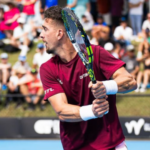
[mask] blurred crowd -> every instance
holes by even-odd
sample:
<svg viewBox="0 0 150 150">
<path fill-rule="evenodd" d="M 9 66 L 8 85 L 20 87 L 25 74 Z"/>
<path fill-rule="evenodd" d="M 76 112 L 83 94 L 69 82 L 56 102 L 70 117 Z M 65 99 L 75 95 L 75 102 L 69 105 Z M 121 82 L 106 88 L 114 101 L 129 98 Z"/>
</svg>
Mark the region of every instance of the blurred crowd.
<svg viewBox="0 0 150 150">
<path fill-rule="evenodd" d="M 39 42 L 39 36 L 42 29 L 42 24 L 44 16 L 44 11 L 48 8 L 52 6 L 58 5 L 58 1 L 56 0 L 1 0 L 0 5 L 0 48 L 4 51 L 0 57 L 0 91 L 7 91 L 7 94 L 12 96 L 8 96 L 5 101 L 5 107 L 7 107 L 11 101 L 16 101 L 16 107 L 20 106 L 24 102 L 28 103 L 28 109 L 35 110 L 35 105 L 39 104 L 42 111 L 45 107 L 45 103 L 42 96 L 38 96 L 45 94 L 40 81 L 39 70 L 40 65 L 51 58 L 53 56 L 46 53 L 44 45 Z M 78 0 L 67 0 L 66 6 L 70 8 L 75 12 L 89 37 L 91 44 L 99 45 L 101 46 L 115 57 L 122 60 L 126 63 L 126 70 L 131 73 L 137 81 L 138 87 L 134 92 L 145 92 L 150 86 L 150 14 L 150 2 L 146 0 Z M 28 53 L 35 44 L 35 42 L 38 42 L 37 47 L 32 62 L 32 66 L 28 65 L 27 58 Z M 14 53 L 19 51 L 19 55 L 16 59 L 16 63 L 12 66 L 9 61 L 8 54 Z M 17 96 L 18 94 L 23 96 Z"/>
</svg>

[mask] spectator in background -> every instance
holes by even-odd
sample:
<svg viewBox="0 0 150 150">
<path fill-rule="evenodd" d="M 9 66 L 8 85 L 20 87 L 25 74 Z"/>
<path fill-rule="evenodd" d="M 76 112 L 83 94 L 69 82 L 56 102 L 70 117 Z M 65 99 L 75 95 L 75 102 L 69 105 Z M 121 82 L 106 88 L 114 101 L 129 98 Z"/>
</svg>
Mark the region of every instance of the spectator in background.
<svg viewBox="0 0 150 150">
<path fill-rule="evenodd" d="M 140 71 L 137 77 L 137 82 L 138 86 L 136 90 L 134 91 L 136 92 L 140 92 L 138 91 L 142 92 L 145 92 L 150 79 L 150 48 L 147 49 L 146 50 L 145 48 L 144 53 L 142 57 L 137 59 L 139 62 L 144 62 L 144 72 Z M 143 84 L 142 81 L 142 77 L 143 79 Z M 142 86 L 141 84 L 142 82 Z"/>
<path fill-rule="evenodd" d="M 82 17 L 85 13 L 86 11 L 89 12 L 90 12 L 91 9 L 90 6 L 91 8 L 89 0 L 74 0 L 72 4 L 66 6 L 70 8 L 71 8 L 75 7 L 74 11 L 77 16 L 81 22 Z"/>
<path fill-rule="evenodd" d="M 143 32 L 145 33 L 148 28 L 150 31 L 150 13 L 148 13 L 147 16 L 147 20 L 144 21 L 142 27 Z"/>
<path fill-rule="evenodd" d="M 67 6 L 71 6 L 69 5 L 73 4 L 74 0 L 67 0 Z M 72 7 L 70 8 L 73 10 L 76 8 Z"/>
<path fill-rule="evenodd" d="M 36 109 L 35 108 L 35 105 L 38 104 L 41 99 L 41 97 L 40 96 L 44 94 L 44 92 L 41 81 L 40 80 L 39 78 L 38 80 L 37 73 L 38 73 L 37 70 L 33 69 L 32 68 L 30 74 L 26 75 L 25 79 L 24 80 L 24 81 L 18 83 L 19 87 L 20 85 L 20 90 L 23 95 L 30 95 L 25 97 L 25 98 L 29 106 L 28 108 L 32 110 Z M 41 104 L 40 107 L 42 111 L 44 109 L 45 101 L 41 101 L 40 104 Z"/>
<path fill-rule="evenodd" d="M 8 90 L 7 94 L 12 94 L 15 96 L 11 97 L 12 98 L 8 97 L 7 98 L 5 103 L 5 107 L 7 107 L 12 99 L 14 101 L 17 103 L 15 107 L 17 108 L 21 105 L 23 101 L 23 97 L 19 97 L 14 95 L 19 94 L 21 94 L 20 90 L 20 86 L 19 88 L 18 83 L 23 81 L 26 74 L 26 71 L 24 67 L 23 66 L 19 66 L 16 70 L 15 74 L 10 77 L 8 85 Z"/>
<path fill-rule="evenodd" d="M 39 43 L 37 46 L 37 52 L 38 53 L 34 54 L 33 61 L 33 68 L 37 69 L 38 68 L 39 69 L 42 64 L 50 59 L 52 59 L 50 58 L 54 55 L 46 53 L 46 51 L 43 43 Z"/>
<path fill-rule="evenodd" d="M 7 53 L 2 53 L 1 56 L 0 71 L 0 89 L 5 90 L 7 89 L 7 85 L 10 75 L 11 68 L 11 64 L 9 63 L 8 62 L 8 57 Z"/>
<path fill-rule="evenodd" d="M 40 15 L 35 17 L 34 19 L 30 21 L 30 26 L 31 24 L 30 28 L 31 27 L 33 38 L 34 36 L 34 41 L 38 40 L 36 41 L 38 41 L 39 36 L 41 31 L 42 31 L 42 23 L 44 20 L 44 13 L 42 12 L 40 12 Z"/>
<path fill-rule="evenodd" d="M 105 26 L 101 28 L 99 41 L 99 45 L 103 47 L 104 47 L 105 44 L 108 43 L 108 42 L 113 44 L 114 42 L 110 37 L 110 31 L 109 27 Z"/>
<path fill-rule="evenodd" d="M 46 9 L 50 7 L 58 5 L 58 0 L 46 0 L 46 7 L 45 5 Z"/>
<path fill-rule="evenodd" d="M 21 51 L 20 55 L 26 56 L 27 53 L 30 47 L 32 46 L 33 42 L 33 38 L 31 26 L 29 24 L 25 24 L 25 18 L 21 17 L 20 18 L 19 17 L 17 21 L 19 24 L 20 25 L 16 28 L 15 28 L 12 39 L 11 40 L 11 44 L 16 47 L 20 49 L 21 49 Z"/>
<path fill-rule="evenodd" d="M 110 0 L 111 2 L 111 10 L 112 24 L 112 28 L 114 32 L 114 30 L 118 25 L 119 27 L 120 22 L 121 14 L 122 16 L 123 4 L 123 0 L 115 0 L 115 3 L 114 0 Z"/>
<path fill-rule="evenodd" d="M 6 5 L 8 6 L 9 10 L 5 12 L 4 11 L 3 21 L 1 21 L 0 26 L 0 31 L 6 32 L 5 33 L 9 39 L 12 35 L 13 30 L 18 26 L 17 18 L 18 19 L 20 15 L 19 9 L 11 2 L 7 2 Z"/>
<path fill-rule="evenodd" d="M 94 45 L 98 45 L 98 41 L 100 37 L 100 33 L 101 27 L 97 26 L 93 26 L 91 33 L 91 36 L 90 43 Z"/>
<path fill-rule="evenodd" d="M 103 16 L 104 22 L 107 22 L 105 23 L 109 26 L 111 26 L 112 22 L 111 21 L 111 16 L 110 12 L 111 8 L 111 4 L 110 0 L 97 0 L 98 14 L 101 14 Z"/>
<path fill-rule="evenodd" d="M 115 40 L 119 41 L 123 47 L 124 46 L 129 45 L 132 37 L 133 36 L 133 32 L 131 28 L 127 26 L 127 21 L 125 17 L 122 17 L 121 20 L 120 26 L 116 27 L 115 31 L 114 32 L 114 36 Z"/>
<path fill-rule="evenodd" d="M 126 52 L 124 48 L 122 48 L 120 42 L 119 41 L 115 41 L 114 44 L 114 54 L 115 52 L 117 56 L 116 57 L 116 58 L 121 59 L 123 59 L 121 58 L 125 56 L 125 52 Z"/>
<path fill-rule="evenodd" d="M 82 16 L 81 24 L 82 24 L 85 31 L 86 31 L 87 35 L 91 36 L 91 31 L 93 27 L 94 23 L 93 19 L 90 13 L 88 12 L 87 12 L 83 15 Z"/>
<path fill-rule="evenodd" d="M 116 58 L 118 59 L 119 58 L 118 54 L 114 51 L 114 45 L 111 43 L 109 42 L 104 45 L 104 49 L 106 50 Z"/>
<path fill-rule="evenodd" d="M 142 19 L 143 13 L 143 6 L 144 0 L 129 0 L 129 14 L 131 25 L 133 30 L 133 34 L 136 35 L 141 32 Z"/>
<path fill-rule="evenodd" d="M 99 14 L 97 17 L 96 22 L 94 25 L 98 25 L 107 26 L 106 22 L 104 22 L 103 16 Z"/>
<path fill-rule="evenodd" d="M 142 42 L 139 43 L 139 47 L 138 54 L 139 55 L 139 54 L 142 55 L 142 53 L 145 48 L 148 49 L 150 45 L 150 29 L 148 28 L 146 28 L 144 32 L 143 38 Z M 139 56 L 139 58 L 140 57 L 142 56 Z"/>
<path fill-rule="evenodd" d="M 135 49 L 133 45 L 128 45 L 127 48 L 127 56 L 125 56 L 121 59 L 126 63 L 126 66 L 125 67 L 128 72 L 133 75 L 133 76 L 136 80 L 137 75 L 139 71 L 139 64 L 136 59 L 135 53 Z"/>
<path fill-rule="evenodd" d="M 22 0 L 23 8 L 23 13 L 25 13 L 27 17 L 27 22 L 28 22 L 32 19 L 33 19 L 35 14 L 34 7 L 36 0 Z"/>
<path fill-rule="evenodd" d="M 24 68 L 26 71 L 26 73 L 29 73 L 31 69 L 29 65 L 26 61 L 26 56 L 21 56 L 21 54 L 18 58 L 18 60 L 14 65 L 12 69 L 13 69 L 12 72 L 12 74 L 15 74 L 17 69 L 20 67 L 24 67 Z"/>
</svg>

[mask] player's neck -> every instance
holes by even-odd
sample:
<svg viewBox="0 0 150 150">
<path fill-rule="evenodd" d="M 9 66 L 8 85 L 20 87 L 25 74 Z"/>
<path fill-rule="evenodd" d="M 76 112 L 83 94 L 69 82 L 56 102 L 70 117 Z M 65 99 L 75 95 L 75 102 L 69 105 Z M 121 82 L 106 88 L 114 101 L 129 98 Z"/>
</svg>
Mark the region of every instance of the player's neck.
<svg viewBox="0 0 150 150">
<path fill-rule="evenodd" d="M 65 42 L 64 44 L 60 44 L 62 45 L 58 48 L 58 52 L 57 53 L 61 60 L 66 63 L 71 61 L 76 55 L 77 53 L 74 48 L 71 42 L 69 41 Z"/>
</svg>

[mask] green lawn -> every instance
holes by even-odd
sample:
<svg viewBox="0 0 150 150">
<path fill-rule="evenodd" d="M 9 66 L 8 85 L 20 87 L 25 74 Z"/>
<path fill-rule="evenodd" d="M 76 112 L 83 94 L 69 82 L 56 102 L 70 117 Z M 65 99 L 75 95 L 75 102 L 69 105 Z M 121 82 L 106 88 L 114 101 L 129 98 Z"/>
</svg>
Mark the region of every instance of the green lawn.
<svg viewBox="0 0 150 150">
<path fill-rule="evenodd" d="M 150 96 L 148 97 L 142 96 L 144 97 L 142 97 L 138 95 L 135 97 L 126 97 L 124 94 L 122 97 L 118 96 L 117 99 L 117 107 L 119 115 L 120 116 L 145 116 L 149 117 L 150 115 Z M 15 109 L 15 104 L 13 103 L 10 104 L 8 108 L 4 108 L 3 103 L 4 105 L 4 100 L 1 105 L 0 103 L 0 117 L 52 117 L 56 116 L 55 112 L 53 110 L 50 105 L 51 104 L 47 104 L 46 109 L 47 110 L 41 111 L 37 105 L 37 107 L 35 111 L 24 110 L 23 108 L 24 106 L 21 107 L 17 109 Z M 31 50 L 28 53 L 27 57 L 27 61 L 32 67 L 32 63 L 33 55 L 34 55 L 37 43 L 35 43 Z M 19 52 L 15 53 L 9 54 L 9 61 L 12 65 L 17 61 L 19 54 Z M 145 94 L 150 94 L 150 90 L 147 90 Z M 128 94 L 126 95 L 138 94 L 134 92 L 133 92 Z M 0 50 L 0 55 L 2 52 L 2 50 Z"/>
</svg>

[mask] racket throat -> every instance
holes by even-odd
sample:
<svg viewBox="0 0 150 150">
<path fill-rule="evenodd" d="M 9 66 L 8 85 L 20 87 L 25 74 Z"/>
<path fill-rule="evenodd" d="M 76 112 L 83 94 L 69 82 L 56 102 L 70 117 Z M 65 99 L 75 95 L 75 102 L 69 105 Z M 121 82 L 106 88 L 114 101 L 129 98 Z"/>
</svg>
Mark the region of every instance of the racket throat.
<svg viewBox="0 0 150 150">
<path fill-rule="evenodd" d="M 73 43 L 72 43 L 74 48 L 78 54 L 82 61 L 85 66 L 89 65 L 89 61 L 85 58 L 83 54 L 80 50 L 80 48 L 76 42 L 75 42 Z"/>
</svg>

